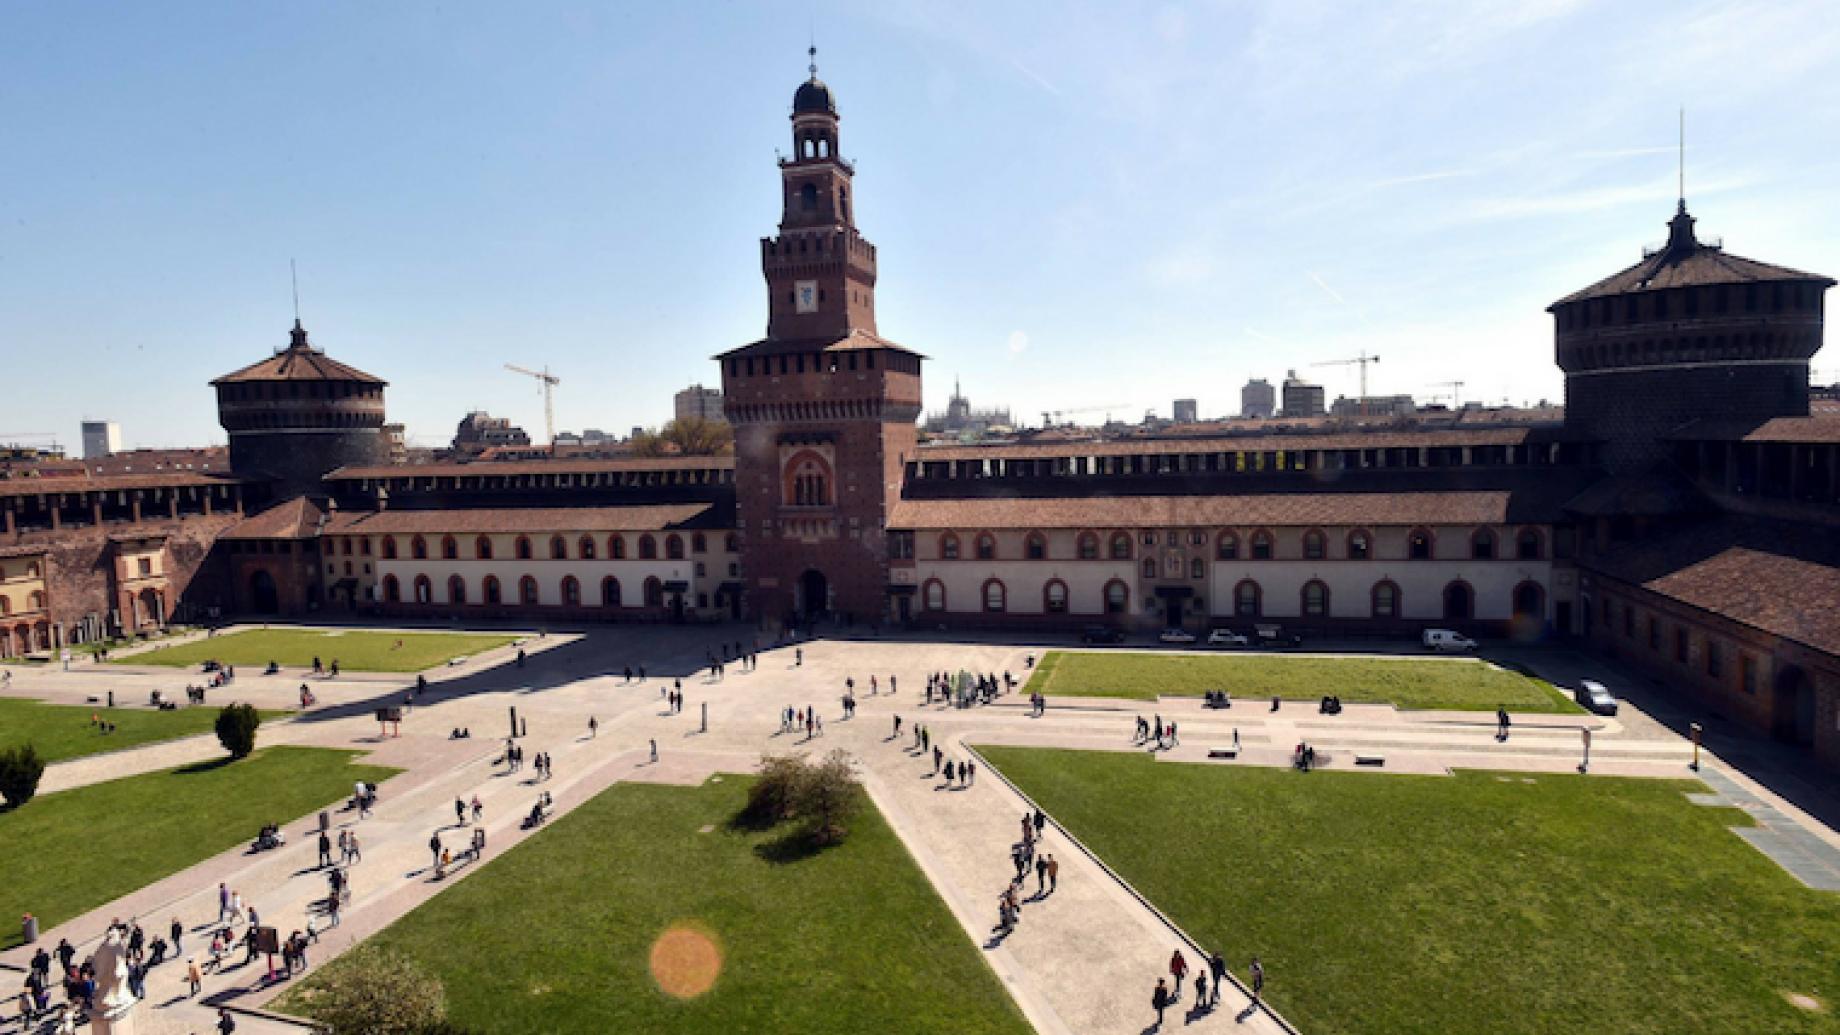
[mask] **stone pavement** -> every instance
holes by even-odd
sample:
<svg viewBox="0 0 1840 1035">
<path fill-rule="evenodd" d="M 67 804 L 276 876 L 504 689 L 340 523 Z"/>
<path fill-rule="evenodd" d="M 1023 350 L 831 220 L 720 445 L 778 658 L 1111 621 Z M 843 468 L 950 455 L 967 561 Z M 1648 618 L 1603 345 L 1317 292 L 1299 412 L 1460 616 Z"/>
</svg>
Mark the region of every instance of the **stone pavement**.
<svg viewBox="0 0 1840 1035">
<path fill-rule="evenodd" d="M 1591 773 L 1687 778 L 1691 746 L 1632 708 L 1619 717 L 1517 715 L 1508 741 L 1496 741 L 1493 715 L 1352 706 L 1334 718 L 1293 702 L 1274 713 L 1258 702 L 1210 712 L 1193 699 L 1157 701 L 1052 700 L 1046 716 L 1033 718 L 1014 694 L 991 706 L 963 710 L 919 703 L 927 671 L 967 669 L 1026 677 L 1024 657 L 1047 648 L 1001 642 L 839 639 L 804 643 L 802 665 L 790 647 L 764 650 L 758 670 L 714 680 L 703 669 L 704 652 L 716 641 L 753 640 L 752 631 L 725 627 L 613 627 L 532 640 L 526 667 L 511 664 L 511 648 L 428 673 L 432 690 L 406 718 L 401 739 L 381 740 L 371 708 L 400 700 L 414 676 L 344 677 L 313 682 L 321 704 L 294 720 L 265 727 L 261 741 L 362 749 L 370 761 L 406 770 L 383 785 L 379 807 L 368 819 L 335 809 L 332 825 L 359 833 L 364 847 L 341 924 L 320 934 L 309 955 L 315 967 L 475 870 L 462 862 L 441 881 L 434 878 L 427 840 L 435 832 L 458 853 L 473 828 L 455 823 L 453 801 L 478 796 L 485 806 L 486 860 L 529 835 L 519 824 L 541 791 L 564 813 L 618 781 L 697 783 L 717 773 L 750 771 L 762 752 L 849 750 L 872 797 L 1034 1027 L 1047 1034 L 1139 1035 L 1151 1024 L 1150 991 L 1178 946 L 1195 963 L 1200 948 L 1052 822 L 1041 847 L 1062 863 L 1059 889 L 1029 901 L 1013 934 L 993 937 L 997 898 L 1013 873 L 1008 854 L 1031 803 L 986 766 L 968 789 L 947 789 L 911 743 L 912 725 L 923 722 L 950 758 L 963 762 L 983 743 L 1130 751 L 1134 717 L 1159 713 L 1180 723 L 1183 742 L 1157 756 L 1170 764 L 1285 766 L 1297 740 L 1308 740 L 1331 769 L 1351 766 L 1356 753 L 1384 754 L 1382 773 L 1446 773 L 1454 767 L 1557 773 L 1576 771 L 1582 725 L 1593 729 Z M 315 857 L 317 816 L 287 823 L 288 846 L 268 853 L 226 852 L 44 933 L 50 946 L 63 936 L 87 950 L 112 916 L 136 917 L 160 932 L 175 914 L 187 925 L 186 954 L 197 956 L 215 922 L 218 881 L 243 892 L 269 923 L 288 933 L 319 917 L 327 885 Z M 199 1000 L 186 997 L 180 960 L 151 974 L 138 1028 L 149 1035 L 210 1030 L 214 1002 L 257 1011 L 286 989 L 254 964 L 211 975 Z M 1746 837 L 1791 869 L 1840 844 L 1833 831 L 1707 753 L 1705 779 L 1721 797 L 1756 803 L 1764 837 Z M 49 791 L 216 756 L 215 739 L 205 736 L 58 764 L 46 772 Z M 1165 1023 L 1201 1031 L 1286 1032 L 1282 1021 L 1261 1010 L 1239 1022 L 1245 995 L 1231 988 L 1216 1011 L 1192 1015 L 1184 1001 Z M 551 753 L 556 776 L 545 784 L 497 763 L 512 706 L 529 723 L 526 756 Z M 24 671 L 7 694 L 75 701 L 95 692 L 98 674 Z M 268 678 L 245 675 L 215 698 L 289 707 L 300 674 Z M 145 701 L 148 688 L 182 686 L 191 673 L 110 668 L 104 679 L 121 700 Z M 822 738 L 779 733 L 778 712 L 815 706 L 827 721 Z M 298 1026 L 248 1013 L 238 1031 L 300 1030 Z M 682 714 L 668 714 L 659 692 L 679 680 L 688 699 Z M 842 721 L 839 698 L 846 678 L 856 679 L 857 716 Z M 1237 731 L 1242 751 L 1232 760 L 1209 759 L 1209 749 L 1230 745 Z M 21 965 L 29 953 L 19 948 L 0 955 L 0 965 Z M 650 678 L 626 680 L 623 667 L 644 663 Z M 454 727 L 470 727 L 472 739 L 448 740 Z M 889 736 L 896 713 L 905 719 L 901 738 Z M 867 692 L 871 671 L 883 682 L 880 695 Z"/>
</svg>

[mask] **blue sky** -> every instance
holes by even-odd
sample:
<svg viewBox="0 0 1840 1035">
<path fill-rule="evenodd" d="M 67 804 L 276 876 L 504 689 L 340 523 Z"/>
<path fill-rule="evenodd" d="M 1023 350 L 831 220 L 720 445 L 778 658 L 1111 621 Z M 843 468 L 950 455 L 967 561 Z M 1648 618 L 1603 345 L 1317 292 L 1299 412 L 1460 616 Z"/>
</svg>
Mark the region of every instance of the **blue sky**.
<svg viewBox="0 0 1840 1035">
<path fill-rule="evenodd" d="M 389 408 L 418 444 L 444 443 L 466 409 L 485 408 L 541 432 L 541 395 L 505 362 L 557 371 L 558 426 L 619 431 L 668 420 L 673 390 L 720 379 L 708 356 L 759 337 L 766 320 L 756 241 L 778 222 L 776 151 L 788 149 L 787 112 L 815 29 L 821 74 L 839 97 L 844 154 L 856 160 L 859 225 L 879 247 L 881 333 L 928 355 L 928 406 L 942 407 L 956 375 L 975 404 L 1004 404 L 1033 422 L 1042 410 L 1108 406 L 1123 417 L 1196 396 L 1204 416 L 1233 413 L 1244 381 L 1300 368 L 1336 393 L 1355 394 L 1351 369 L 1308 365 L 1374 351 L 1371 391 L 1428 395 L 1460 379 L 1466 398 L 1559 399 L 1546 304 L 1639 259 L 1674 207 L 1676 109 L 1688 109 L 1687 194 L 1701 231 L 1745 256 L 1835 275 L 1840 263 L 1840 20 L 1830 2 L 1521 2 L 1023 3 L 953 2 L 671 3 L 11 3 L 0 8 L 0 438 L 50 431 L 74 448 L 80 418 L 118 419 L 130 446 L 223 442 L 206 381 L 283 347 L 292 318 L 288 259 L 299 260 L 302 315 L 318 346 L 390 381 Z M 1840 360 L 1821 354 L 1816 375 L 1840 380 Z"/>
</svg>

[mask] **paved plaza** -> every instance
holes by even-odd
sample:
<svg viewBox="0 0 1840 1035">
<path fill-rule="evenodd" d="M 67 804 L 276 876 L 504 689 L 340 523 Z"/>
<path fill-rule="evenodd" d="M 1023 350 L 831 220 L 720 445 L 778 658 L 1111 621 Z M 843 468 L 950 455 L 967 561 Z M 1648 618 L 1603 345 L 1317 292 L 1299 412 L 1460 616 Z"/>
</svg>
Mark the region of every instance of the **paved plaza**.
<svg viewBox="0 0 1840 1035">
<path fill-rule="evenodd" d="M 618 781 L 696 784 L 719 772 L 750 772 L 763 752 L 847 750 L 858 759 L 868 792 L 1038 1032 L 1137 1035 L 1151 1022 L 1150 991 L 1175 947 L 1194 959 L 1200 948 L 1050 822 L 1043 847 L 1063 863 L 1057 894 L 1024 908 L 1025 922 L 1001 942 L 991 940 L 997 898 L 1013 872 L 1008 853 L 1031 803 L 981 763 L 974 786 L 949 790 L 934 775 L 933 756 L 912 750 L 915 722 L 956 762 L 985 744 L 1131 751 L 1134 719 L 1154 712 L 1180 723 L 1181 744 L 1157 755 L 1167 763 L 1285 767 L 1295 744 L 1307 740 L 1330 768 L 1351 768 L 1356 754 L 1385 756 L 1375 776 L 1481 768 L 1559 773 L 1579 767 L 1582 726 L 1592 730 L 1590 773 L 1645 777 L 1688 777 L 1687 711 L 1637 684 L 1619 716 L 1515 715 L 1511 737 L 1499 741 L 1493 713 L 1399 712 L 1387 706 L 1352 705 L 1335 717 L 1307 705 L 1237 702 L 1231 710 L 1209 711 L 1193 698 L 1154 702 L 1051 698 L 1045 715 L 1034 717 L 1020 692 L 968 710 L 921 704 L 927 672 L 968 670 L 1028 677 L 1027 658 L 1064 645 L 967 639 L 824 637 L 790 646 L 763 641 L 756 672 L 731 663 L 721 681 L 709 676 L 705 652 L 756 636 L 738 625 L 615 627 L 529 638 L 522 668 L 509 647 L 429 672 L 430 692 L 406 715 L 399 737 L 382 738 L 373 708 L 402 701 L 415 676 L 352 673 L 310 681 L 319 702 L 293 720 L 263 726 L 260 743 L 363 749 L 366 762 L 405 770 L 382 786 L 380 805 L 367 819 L 334 807 L 332 822 L 364 836 L 351 904 L 308 954 L 315 968 L 471 872 L 466 865 L 437 882 L 429 867 L 428 835 L 438 829 L 457 852 L 472 831 L 452 827 L 454 799 L 482 799 L 490 858 L 528 835 L 518 825 L 541 791 L 564 813 Z M 300 1031 L 304 1026 L 260 1013 L 290 982 L 268 983 L 259 964 L 208 975 L 197 999 L 185 994 L 183 957 L 203 957 L 220 881 L 243 891 L 270 926 L 303 930 L 327 883 L 315 864 L 318 818 L 288 816 L 286 848 L 259 854 L 231 850 L 43 933 L 47 947 L 66 937 L 86 954 L 112 917 L 138 917 L 153 931 L 177 914 L 189 930 L 179 963 L 151 971 L 137 1029 L 151 1035 L 209 1031 L 218 1003 L 243 1011 L 239 1032 Z M 1701 765 L 1717 802 L 1738 801 L 1768 821 L 1752 841 L 1817 888 L 1840 874 L 1840 839 L 1827 824 L 1833 805 L 1799 775 L 1794 757 L 1714 724 Z M 174 695 L 197 673 L 82 664 L 70 670 L 16 668 L 7 695 L 78 704 L 113 689 L 119 702 L 143 702 L 154 688 Z M 41 794 L 217 757 L 222 748 L 208 735 L 58 763 L 46 771 Z M 1186 1002 L 1171 1010 L 1169 1026 L 1204 1032 L 1289 1030 L 1265 1011 L 1240 1019 L 1248 1000 L 1231 987 L 1216 1010 L 1190 1017 Z M 1616 671 L 1600 660 L 1557 649 L 1521 648 L 1506 652 L 1561 686 Z M 298 671 L 267 678 L 245 670 L 232 690 L 214 691 L 212 701 L 244 700 L 263 708 L 292 708 L 302 679 Z M 543 784 L 496 764 L 512 708 L 528 723 L 525 752 L 551 754 L 555 776 Z M 824 736 L 780 733 L 779 713 L 786 707 L 818 709 Z M 686 704 L 669 714 L 659 691 L 681 679 Z M 855 680 L 857 713 L 846 721 L 840 702 L 846 679 Z M 34 946 L 0 953 L 0 966 L 23 968 Z M 1208 757 L 1236 738 L 1243 749 L 1232 760 Z M 647 679 L 625 679 L 627 665 L 646 667 Z M 81 880 L 81 860 L 57 860 Z M 448 739 L 456 726 L 470 728 L 472 739 Z"/>
</svg>

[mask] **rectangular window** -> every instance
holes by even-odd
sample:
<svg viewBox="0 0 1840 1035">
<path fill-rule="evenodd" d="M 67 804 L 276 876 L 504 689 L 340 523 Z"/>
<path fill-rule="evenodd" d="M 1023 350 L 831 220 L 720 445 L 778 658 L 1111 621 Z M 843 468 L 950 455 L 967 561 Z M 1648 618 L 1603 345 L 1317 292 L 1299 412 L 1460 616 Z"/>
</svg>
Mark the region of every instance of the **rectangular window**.
<svg viewBox="0 0 1840 1035">
<path fill-rule="evenodd" d="M 1689 634 L 1685 627 L 1677 627 L 1675 633 L 1675 659 L 1677 663 L 1686 664 L 1689 658 Z"/>
<path fill-rule="evenodd" d="M 1658 619 L 1651 615 L 1647 622 L 1647 636 L 1649 649 L 1658 651 L 1660 642 L 1660 631 Z"/>
<path fill-rule="evenodd" d="M 1742 686 L 1744 693 L 1753 695 L 1756 693 L 1757 677 L 1757 663 L 1754 657 L 1745 654 L 1741 661 L 1741 672 Z"/>
<path fill-rule="evenodd" d="M 699 578 L 706 577 L 706 567 L 705 562 L 699 562 L 701 561 L 695 563 L 695 575 Z"/>
<path fill-rule="evenodd" d="M 147 558 L 140 558 L 138 561 L 138 572 L 141 577 L 151 577 L 153 572 L 151 559 Z"/>
<path fill-rule="evenodd" d="M 1709 638 L 1706 643 L 1705 656 L 1705 668 L 1707 676 L 1715 679 L 1722 676 L 1722 664 L 1721 647 L 1719 643 Z"/>
<path fill-rule="evenodd" d="M 1635 609 L 1631 606 L 1625 605 L 1623 613 L 1623 619 L 1624 633 L 1627 638 L 1633 638 L 1635 634 L 1636 618 Z"/>
</svg>

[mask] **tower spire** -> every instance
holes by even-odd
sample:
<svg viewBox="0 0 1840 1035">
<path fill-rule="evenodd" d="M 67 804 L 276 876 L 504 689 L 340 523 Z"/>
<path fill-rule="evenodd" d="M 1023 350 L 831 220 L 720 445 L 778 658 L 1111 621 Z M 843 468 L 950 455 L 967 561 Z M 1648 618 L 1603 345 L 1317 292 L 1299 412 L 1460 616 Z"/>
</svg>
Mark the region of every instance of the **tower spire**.
<svg viewBox="0 0 1840 1035">
<path fill-rule="evenodd" d="M 808 69 L 811 78 L 814 82 L 817 78 L 817 71 L 815 59 L 816 52 L 815 41 L 815 28 L 808 49 L 808 54 L 810 61 Z"/>
<path fill-rule="evenodd" d="M 1684 211 L 1684 105 L 1679 112 L 1678 151 L 1678 198 L 1680 210 Z"/>
</svg>

